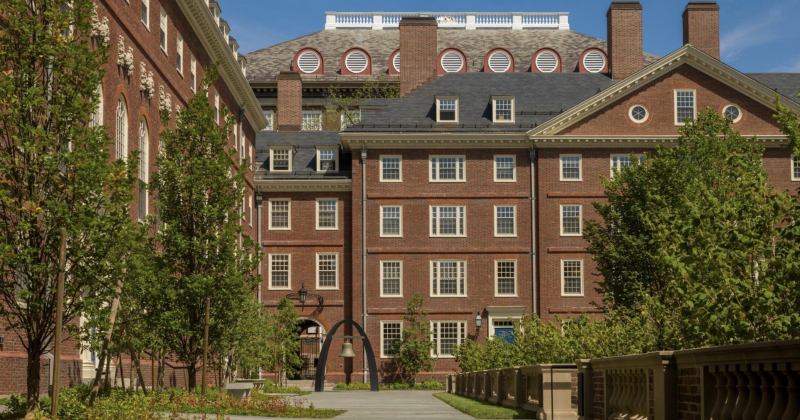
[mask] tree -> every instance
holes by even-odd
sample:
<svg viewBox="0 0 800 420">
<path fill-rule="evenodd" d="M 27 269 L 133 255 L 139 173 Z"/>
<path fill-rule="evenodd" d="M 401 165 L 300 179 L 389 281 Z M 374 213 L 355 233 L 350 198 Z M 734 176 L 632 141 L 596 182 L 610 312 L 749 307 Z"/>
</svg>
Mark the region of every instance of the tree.
<svg viewBox="0 0 800 420">
<path fill-rule="evenodd" d="M 424 308 L 424 299 L 420 293 L 416 293 L 407 303 L 407 309 L 403 317 L 404 323 L 408 325 L 402 331 L 401 338 L 394 343 L 395 362 L 400 373 L 409 383 L 414 384 L 420 371 L 431 371 L 434 361 L 432 354 L 435 345 L 431 340 L 431 329 L 430 322 L 426 320 L 428 313 Z"/>
<path fill-rule="evenodd" d="M 206 298 L 211 300 L 210 344 L 219 346 L 227 328 L 236 324 L 235 309 L 243 306 L 254 292 L 260 280 L 254 273 L 261 258 L 260 251 L 252 239 L 243 234 L 242 220 L 245 171 L 232 171 L 236 151 L 228 146 L 234 117 L 223 118 L 218 124 L 215 109 L 210 105 L 207 95 L 208 87 L 217 77 L 216 68 L 209 66 L 201 89 L 176 116 L 176 129 L 166 128 L 160 135 L 162 150 L 157 159 L 158 171 L 153 177 L 152 186 L 157 195 L 156 204 L 160 225 L 155 237 L 158 254 L 155 259 L 157 274 L 147 289 L 148 312 L 160 315 L 148 318 L 154 323 L 153 328 L 162 334 L 164 343 L 188 369 L 189 389 L 195 389 L 198 364 L 202 357 Z M 228 115 L 227 109 L 223 106 L 218 115 Z M 163 114 L 164 125 L 169 126 L 168 115 Z M 238 167 L 245 168 L 246 162 L 241 160 Z"/>
<path fill-rule="evenodd" d="M 399 84 L 380 78 L 376 80 L 369 80 L 357 88 L 349 89 L 338 86 L 329 88 L 326 92 L 326 104 L 323 116 L 323 130 L 331 130 L 335 131 L 342 130 L 360 122 L 361 118 L 359 107 L 370 99 L 390 99 L 399 98 Z"/>
<path fill-rule="evenodd" d="M 67 260 L 63 322 L 67 327 L 79 315 L 91 316 L 108 298 L 125 268 L 128 243 L 139 240 L 139 233 L 131 221 L 130 206 L 135 188 L 137 156 L 133 153 L 129 161 L 111 159 L 109 151 L 113 141 L 94 116 L 99 103 L 98 89 L 104 73 L 102 69 L 108 59 L 108 47 L 102 39 L 93 39 L 91 22 L 95 5 L 89 0 L 72 0 L 68 3 L 42 0 L 0 0 L 0 163 L 0 310 L 0 315 L 19 337 L 27 353 L 27 403 L 29 412 L 35 411 L 39 404 L 40 359 L 51 348 L 55 325 L 56 299 L 55 287 L 58 271 L 59 232 L 62 227 L 67 229 Z"/>
</svg>

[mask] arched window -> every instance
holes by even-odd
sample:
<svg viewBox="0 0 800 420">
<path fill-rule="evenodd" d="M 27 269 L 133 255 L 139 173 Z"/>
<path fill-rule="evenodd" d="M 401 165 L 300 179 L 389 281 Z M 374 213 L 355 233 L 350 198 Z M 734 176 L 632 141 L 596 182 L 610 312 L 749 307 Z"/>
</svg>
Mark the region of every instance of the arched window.
<svg viewBox="0 0 800 420">
<path fill-rule="evenodd" d="M 459 50 L 452 48 L 448 48 L 441 52 L 439 56 L 438 74 L 443 75 L 449 73 L 467 72 L 466 60 L 464 54 Z"/>
<path fill-rule="evenodd" d="M 146 118 L 143 116 L 140 121 L 139 134 L 140 165 L 139 168 L 139 220 L 143 220 L 146 218 L 148 211 L 148 204 L 147 187 L 149 172 L 149 136 Z"/>
<path fill-rule="evenodd" d="M 98 100 L 98 105 L 92 114 L 90 122 L 90 127 L 95 127 L 99 126 L 103 124 L 103 105 L 104 101 L 103 94 L 103 88 L 101 83 L 97 88 Z"/>
<path fill-rule="evenodd" d="M 124 96 L 120 95 L 118 98 L 116 117 L 116 159 L 123 159 L 127 158 L 128 138 L 128 121 L 127 108 Z"/>
</svg>

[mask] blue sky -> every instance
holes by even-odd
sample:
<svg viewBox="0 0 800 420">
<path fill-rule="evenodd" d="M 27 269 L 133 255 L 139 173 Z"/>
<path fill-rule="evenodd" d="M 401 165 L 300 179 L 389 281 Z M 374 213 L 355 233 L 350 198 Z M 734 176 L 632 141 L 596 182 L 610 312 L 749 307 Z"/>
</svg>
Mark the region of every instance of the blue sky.
<svg viewBox="0 0 800 420">
<path fill-rule="evenodd" d="M 458 2 L 437 0 L 373 1 L 362 0 L 334 1 L 313 0 L 291 1 L 245 0 L 219 0 L 223 12 L 222 17 L 228 21 L 243 54 L 324 29 L 324 11 L 420 11 L 443 12 L 470 11 L 491 11 L 570 12 L 570 25 L 572 30 L 606 40 L 606 12 L 611 0 L 509 1 L 505 2 L 468 0 Z M 800 0 L 718 0 L 720 8 L 721 55 L 724 62 L 744 72 L 800 72 L 800 49 L 797 44 L 800 39 Z M 643 0 L 644 51 L 662 56 L 680 47 L 682 43 L 681 14 L 688 0 Z"/>
</svg>

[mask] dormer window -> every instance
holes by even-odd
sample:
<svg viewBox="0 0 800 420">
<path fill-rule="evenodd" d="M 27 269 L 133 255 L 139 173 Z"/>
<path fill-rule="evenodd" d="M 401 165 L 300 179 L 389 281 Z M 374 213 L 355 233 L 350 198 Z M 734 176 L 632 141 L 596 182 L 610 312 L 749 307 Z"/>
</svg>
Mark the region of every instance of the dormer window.
<svg viewBox="0 0 800 420">
<path fill-rule="evenodd" d="M 458 122 L 458 96 L 444 96 L 436 98 L 437 122 Z"/>
<path fill-rule="evenodd" d="M 292 169 L 292 155 L 293 147 L 274 147 L 270 149 L 270 171 L 277 172 L 290 172 Z"/>
<path fill-rule="evenodd" d="M 499 96 L 497 97 L 492 97 L 493 110 L 492 114 L 494 123 L 514 123 L 514 97 L 508 96 Z"/>
<path fill-rule="evenodd" d="M 339 152 L 338 147 L 321 147 L 317 149 L 317 172 L 338 172 L 338 156 Z"/>
</svg>

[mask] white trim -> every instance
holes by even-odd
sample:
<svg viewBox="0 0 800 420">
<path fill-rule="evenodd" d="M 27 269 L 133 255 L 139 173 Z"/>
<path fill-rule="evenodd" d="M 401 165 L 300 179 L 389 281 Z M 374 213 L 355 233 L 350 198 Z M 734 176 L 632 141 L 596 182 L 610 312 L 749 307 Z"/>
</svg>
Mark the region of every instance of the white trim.
<svg viewBox="0 0 800 420">
<path fill-rule="evenodd" d="M 215 99 L 214 103 L 215 115 L 215 120 L 218 126 L 219 125 L 220 125 L 221 112 L 220 103 L 220 96 L 217 91 L 216 93 L 215 91 Z"/>
<path fill-rule="evenodd" d="M 252 194 L 248 194 L 249 206 L 248 223 L 251 228 L 253 225 L 254 203 L 254 198 Z"/>
<path fill-rule="evenodd" d="M 673 117 L 674 125 L 679 126 L 684 126 L 686 121 L 678 121 L 678 93 L 687 92 L 692 92 L 693 115 L 692 120 L 696 120 L 697 116 L 697 96 L 696 89 L 690 88 L 685 89 L 674 89 L 673 99 L 674 111 Z"/>
<path fill-rule="evenodd" d="M 614 161 L 615 157 L 620 164 L 622 158 L 629 158 L 631 154 L 610 154 L 609 162 L 610 164 L 610 176 L 613 177 L 614 173 L 614 169 L 617 169 L 617 171 L 622 171 L 623 166 L 619 165 L 615 166 Z M 639 159 L 640 163 L 644 158 L 644 154 L 639 153 L 635 153 L 634 156 Z"/>
<path fill-rule="evenodd" d="M 149 25 L 150 21 L 149 19 L 150 7 L 149 0 L 142 0 L 142 4 L 146 9 L 146 13 L 139 17 L 147 16 L 146 17 L 147 21 L 143 20 L 141 21 L 142 23 L 148 31 L 149 33 L 150 29 Z M 140 9 L 140 13 L 141 15 L 141 11 Z"/>
<path fill-rule="evenodd" d="M 297 56 L 297 69 L 300 73 L 307 74 L 311 74 L 318 70 L 322 63 L 322 59 L 319 54 L 314 51 L 309 49 L 304 51 Z M 317 61 L 316 66 L 311 70 L 305 70 L 301 68 L 299 63 L 301 58 L 310 53 L 315 57 Z"/>
<path fill-rule="evenodd" d="M 339 146 L 316 146 L 316 171 L 326 173 L 338 173 L 339 171 L 340 160 L 339 157 Z M 334 151 L 334 170 L 325 170 L 321 169 L 321 150 L 330 150 Z"/>
<path fill-rule="evenodd" d="M 369 58 L 363 51 L 359 50 L 352 50 L 345 58 L 345 66 L 347 70 L 354 74 L 360 74 L 364 72 L 369 68 L 370 62 Z M 351 64 L 349 61 L 351 57 L 355 55 L 355 54 L 359 54 L 363 57 L 364 61 L 364 67 L 360 71 L 356 71 L 351 68 Z"/>
<path fill-rule="evenodd" d="M 499 320 L 507 320 L 510 318 L 512 321 L 519 322 L 522 318 L 527 310 L 527 308 L 523 306 L 489 306 L 485 308 L 488 315 L 487 319 L 489 331 L 489 339 L 493 339 L 495 335 L 494 326 L 494 321 Z"/>
<path fill-rule="evenodd" d="M 504 155 L 494 155 L 493 160 L 493 182 L 516 182 L 517 180 L 516 176 L 517 172 L 516 155 Z M 498 167 L 497 160 L 499 158 L 509 158 L 509 156 L 512 160 L 513 167 L 512 170 L 512 179 L 499 179 L 497 176 L 497 171 Z"/>
<path fill-rule="evenodd" d="M 339 276 L 340 270 L 339 253 L 335 252 L 321 252 L 316 254 L 316 290 L 339 290 Z M 324 287 L 320 286 L 320 255 L 334 255 L 335 257 L 334 261 L 335 267 L 335 287 L 327 286 Z"/>
<path fill-rule="evenodd" d="M 116 159 L 123 159 L 127 160 L 128 156 L 129 142 L 129 119 L 126 99 L 124 95 L 120 94 L 118 98 L 117 106 L 115 116 L 115 155 Z"/>
<path fill-rule="evenodd" d="M 429 182 L 445 183 L 452 182 L 466 182 L 466 155 L 430 155 L 428 159 L 429 167 Z M 441 167 L 440 160 L 447 158 L 456 158 L 456 179 L 441 179 Z M 433 178 L 434 170 L 434 159 L 436 162 L 436 179 Z"/>
<path fill-rule="evenodd" d="M 790 171 L 791 181 L 800 181 L 800 177 L 796 177 L 795 174 L 795 166 L 796 166 L 800 167 L 800 161 L 796 161 L 796 158 L 794 154 L 791 154 L 790 163 Z"/>
<path fill-rule="evenodd" d="M 518 237 L 517 222 L 517 206 L 513 204 L 495 204 L 494 207 L 494 237 Z M 511 234 L 504 234 L 498 233 L 498 207 L 509 207 L 513 208 L 514 213 L 513 218 L 513 228 L 514 232 Z"/>
<path fill-rule="evenodd" d="M 442 69 L 447 73 L 456 73 L 460 72 L 463 68 L 465 64 L 465 57 L 458 51 L 454 49 L 450 49 L 441 55 L 440 61 L 440 65 Z M 457 54 L 460 60 L 460 66 L 455 71 L 450 71 L 445 68 L 444 61 L 446 59 L 444 58 L 452 54 Z"/>
<path fill-rule="evenodd" d="M 322 131 L 322 127 L 323 123 L 322 118 L 322 111 L 318 110 L 307 110 L 305 111 L 301 111 L 301 131 Z M 306 120 L 306 116 L 317 116 L 313 119 L 318 120 L 312 128 L 307 128 L 312 126 L 307 124 Z"/>
<path fill-rule="evenodd" d="M 582 181 L 582 154 L 559 154 L 559 180 L 566 182 L 578 182 Z M 566 157 L 579 157 L 578 168 L 578 178 L 564 178 L 563 173 L 564 175 L 563 158 Z"/>
<path fill-rule="evenodd" d="M 557 54 L 552 51 L 548 50 L 541 50 L 535 57 L 534 62 L 537 69 L 542 73 L 550 73 L 555 72 L 559 65 L 560 61 Z M 545 54 L 550 54 L 555 61 L 555 64 L 552 69 L 546 70 L 540 67 L 539 58 Z"/>
<path fill-rule="evenodd" d="M 268 262 L 268 274 L 267 278 L 268 282 L 268 290 L 291 290 L 292 284 L 292 253 L 268 253 L 267 264 Z M 272 278 L 273 272 L 273 264 L 272 256 L 288 256 L 288 285 L 284 287 L 277 287 L 273 286 Z"/>
<path fill-rule="evenodd" d="M 630 107 L 628 111 L 628 115 L 632 122 L 636 124 L 642 124 L 648 121 L 650 116 L 649 111 L 647 107 L 641 104 L 635 104 Z M 640 120 L 636 120 L 633 115 L 633 111 L 635 107 L 640 107 L 644 109 L 645 113 L 644 119 Z"/>
<path fill-rule="evenodd" d="M 402 339 L 403 325 L 403 320 L 380 320 L 380 358 L 385 359 L 392 359 L 396 357 L 395 355 L 386 355 L 384 352 L 384 324 L 400 324 L 400 336 Z"/>
<path fill-rule="evenodd" d="M 274 129 L 274 110 L 265 110 L 263 111 L 266 121 L 267 119 L 267 125 L 264 127 L 263 131 L 273 131 Z"/>
<path fill-rule="evenodd" d="M 379 182 L 402 182 L 402 155 L 379 155 L 379 173 L 380 171 L 379 178 Z M 399 179 L 384 179 L 384 158 L 394 158 L 398 159 L 398 173 Z"/>
<path fill-rule="evenodd" d="M 190 87 L 192 92 L 196 93 L 197 81 L 197 74 L 196 67 L 197 61 L 194 55 L 190 53 L 190 81 L 191 85 Z"/>
<path fill-rule="evenodd" d="M 177 70 L 180 75 L 183 76 L 184 59 L 184 44 L 183 39 L 180 33 L 177 33 L 176 44 L 176 57 L 180 64 L 176 63 Z"/>
<path fill-rule="evenodd" d="M 515 96 L 492 96 L 492 122 L 498 124 L 515 123 Z M 497 100 L 510 100 L 511 104 L 511 120 L 497 120 Z"/>
<path fill-rule="evenodd" d="M 585 292 L 585 265 L 583 259 L 561 259 L 560 266 L 560 272 L 561 284 L 560 291 L 562 297 L 583 297 Z M 565 293 L 564 264 L 566 262 L 572 262 L 575 261 L 580 261 L 580 269 L 581 293 Z"/>
<path fill-rule="evenodd" d="M 293 150 L 293 146 L 271 146 L 270 149 L 270 172 L 292 172 Z M 284 150 L 288 151 L 288 169 L 282 169 L 278 170 L 274 169 L 274 160 L 275 162 L 274 153 L 276 150 Z"/>
<path fill-rule="evenodd" d="M 487 65 L 491 71 L 491 72 L 496 73 L 505 73 L 511 68 L 512 60 L 511 56 L 506 51 L 502 50 L 496 50 L 488 57 L 487 61 Z M 502 70 L 498 70 L 492 67 L 492 58 L 499 54 L 507 58 L 508 64 Z"/>
<path fill-rule="evenodd" d="M 464 298 L 468 297 L 468 273 L 467 260 L 449 259 L 438 259 L 429 261 L 429 297 Z M 435 294 L 433 289 L 434 269 L 434 264 L 436 263 L 457 263 L 457 271 L 459 275 L 456 286 L 457 292 L 454 294 L 443 294 L 440 292 L 441 288 L 441 265 L 437 264 L 437 289 Z M 460 275 L 463 263 L 463 274 L 464 292 L 460 294 L 460 288 L 462 279 Z"/>
<path fill-rule="evenodd" d="M 268 201 L 267 212 L 268 210 L 268 221 L 267 226 L 268 230 L 291 230 L 291 204 L 292 200 L 289 198 L 279 198 L 269 198 Z M 288 203 L 287 214 L 287 227 L 273 227 L 272 223 L 273 215 L 273 201 L 285 201 Z"/>
<path fill-rule="evenodd" d="M 165 55 L 168 55 L 168 16 L 166 12 L 162 7 L 160 10 L 160 29 L 164 34 L 164 40 L 162 44 L 160 37 L 159 33 L 159 41 L 160 47 L 162 51 Z"/>
<path fill-rule="evenodd" d="M 518 287 L 518 263 L 516 259 L 502 259 L 494 261 L 494 297 L 499 298 L 518 297 L 519 290 Z M 514 282 L 514 294 L 509 294 L 505 293 L 503 294 L 499 293 L 499 262 L 513 262 L 514 274 L 513 278 Z"/>
<path fill-rule="evenodd" d="M 379 287 L 380 291 L 380 297 L 385 298 L 403 298 L 403 260 L 381 260 L 379 268 L 380 268 L 380 283 Z M 399 294 L 388 294 L 384 293 L 384 263 L 399 263 Z"/>
<path fill-rule="evenodd" d="M 315 213 L 316 219 L 316 230 L 338 230 L 338 224 L 339 212 L 338 205 L 339 199 L 334 197 L 321 197 L 316 199 L 316 209 Z M 320 201 L 334 201 L 334 227 L 320 227 Z"/>
<path fill-rule="evenodd" d="M 403 205 L 381 205 L 379 208 L 380 229 L 379 233 L 380 237 L 397 238 L 403 238 Z M 384 234 L 384 208 L 391 208 L 399 208 L 399 234 Z"/>
<path fill-rule="evenodd" d="M 436 123 L 458 123 L 459 119 L 459 96 L 446 95 L 444 96 L 436 96 L 435 100 L 436 112 Z M 455 100 L 455 120 L 442 120 L 440 116 L 440 104 L 442 100 Z"/>
<path fill-rule="evenodd" d="M 458 320 L 430 320 L 431 334 L 431 340 L 433 341 L 434 347 L 431 351 L 432 356 L 439 358 L 450 359 L 454 358 L 453 354 L 443 355 L 441 353 L 441 323 L 454 323 L 458 324 L 458 334 L 457 341 L 455 346 L 463 344 L 465 342 L 468 335 L 467 329 L 468 325 L 468 321 Z M 434 341 L 434 334 L 436 338 Z"/>
<path fill-rule="evenodd" d="M 466 205 L 456 204 L 439 204 L 435 205 L 429 205 L 429 237 L 467 237 L 467 218 Z M 441 234 L 441 207 L 456 207 L 456 234 Z M 433 212 L 433 208 L 437 208 L 436 234 L 433 232 L 434 228 Z M 458 234 L 459 228 L 463 225 L 463 233 Z M 459 225 L 459 221 L 463 214 L 463 219 Z"/>
<path fill-rule="evenodd" d="M 578 237 L 582 236 L 583 222 L 582 208 L 582 204 L 559 204 L 559 218 L 560 236 L 565 237 Z M 564 207 L 568 206 L 578 207 L 579 229 L 579 233 L 565 233 L 564 228 Z"/>
<path fill-rule="evenodd" d="M 726 105 L 725 105 L 722 110 L 722 118 L 726 118 L 725 112 L 728 108 L 733 107 L 734 107 L 738 110 L 739 114 L 737 118 L 732 120 L 733 123 L 737 123 L 742 120 L 744 112 L 743 111 L 742 107 L 734 103 L 730 103 Z"/>
</svg>

